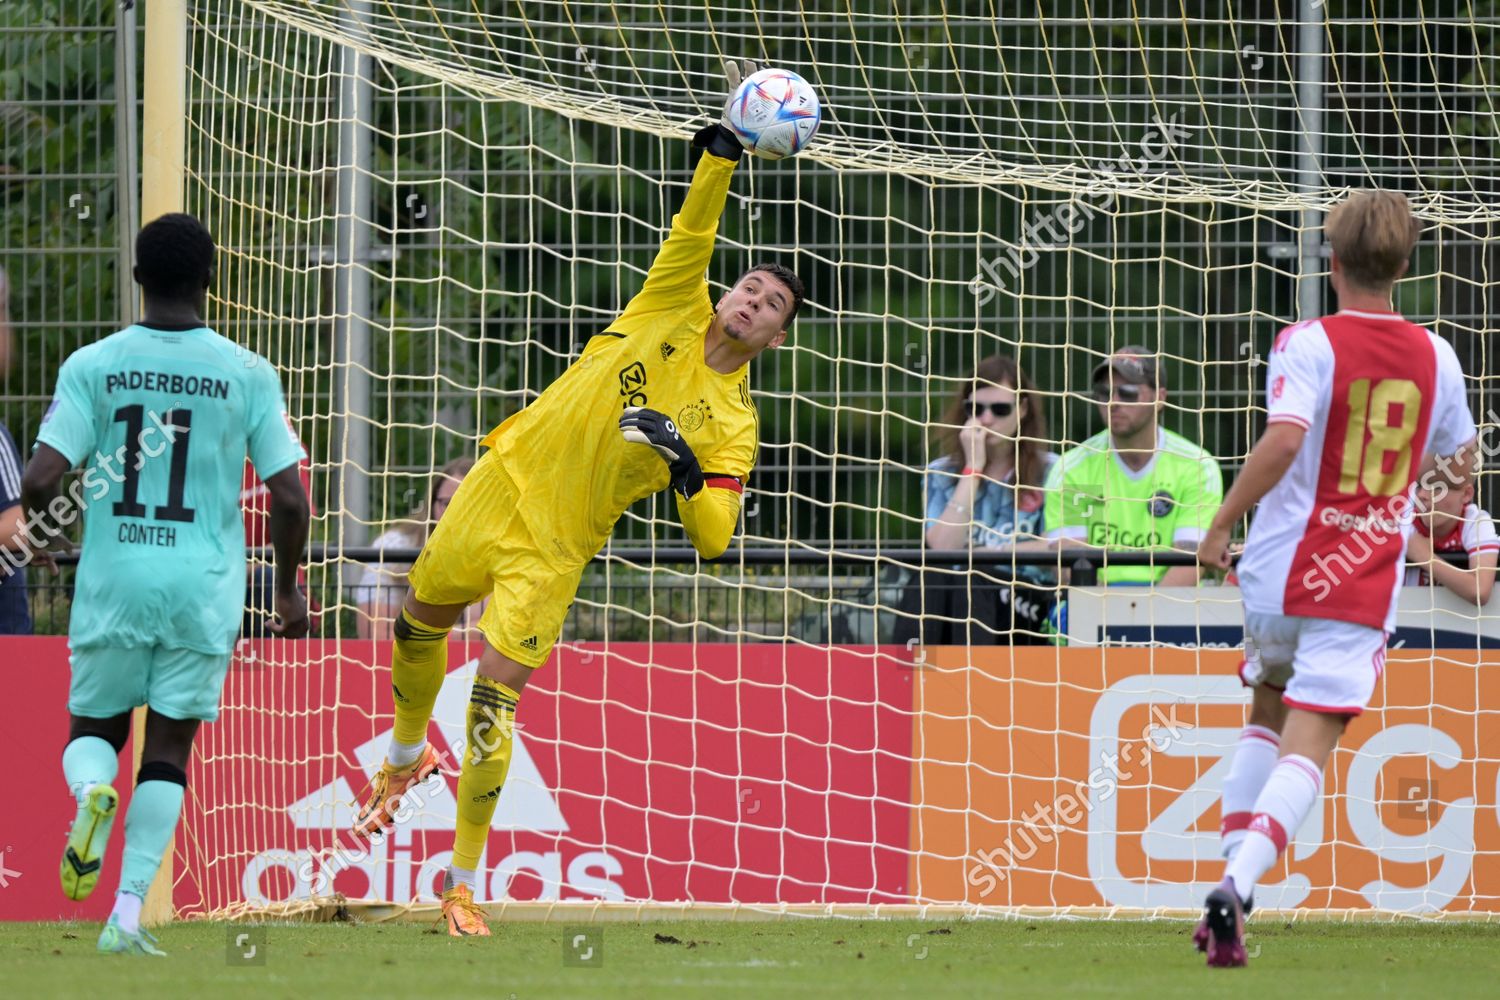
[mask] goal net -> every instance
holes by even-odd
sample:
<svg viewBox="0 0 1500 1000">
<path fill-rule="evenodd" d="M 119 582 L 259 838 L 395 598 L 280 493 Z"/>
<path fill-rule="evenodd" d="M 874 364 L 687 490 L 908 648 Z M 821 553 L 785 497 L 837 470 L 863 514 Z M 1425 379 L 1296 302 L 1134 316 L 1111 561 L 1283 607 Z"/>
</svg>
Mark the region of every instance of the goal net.
<svg viewBox="0 0 1500 1000">
<path fill-rule="evenodd" d="M 697 563 L 664 496 L 634 506 L 586 577 L 556 654 L 522 699 L 519 744 L 486 855 L 482 898 L 747 904 L 952 904 L 981 907 L 1192 907 L 1219 877 L 1217 792 L 1247 701 L 1238 683 L 1239 603 L 1232 586 L 1071 589 L 1066 620 L 1049 605 L 1055 574 L 969 533 L 962 563 L 927 557 L 932 464 L 952 452 L 952 414 L 987 356 L 1012 357 L 1033 383 L 1041 448 L 1064 453 L 1102 429 L 1089 393 L 1092 369 L 1122 345 L 1141 344 L 1160 358 L 1164 427 L 1208 451 L 1228 483 L 1262 426 L 1263 357 L 1281 324 L 1332 309 L 1321 213 L 1350 188 L 1377 185 L 1406 191 L 1427 227 L 1396 306 L 1453 342 L 1466 367 L 1475 417 L 1495 432 L 1496 18 L 1486 5 L 1438 2 L 1392 19 L 1347 2 L 1246 4 L 1212 20 L 1186 5 L 1058 2 L 1043 19 L 995 5 L 528 2 L 492 0 L 194 0 L 189 15 L 187 202 L 222 244 L 210 322 L 278 365 L 310 461 L 320 638 L 303 646 L 248 640 L 230 673 L 222 722 L 206 730 L 176 874 L 175 903 L 185 913 L 335 898 L 429 902 L 452 845 L 453 783 L 431 782 L 390 841 L 361 851 L 347 835 L 352 803 L 379 764 L 391 725 L 387 629 L 442 470 L 550 384 L 636 292 L 692 171 L 687 138 L 721 107 L 725 57 L 796 69 L 820 91 L 826 120 L 805 156 L 739 166 L 708 279 L 721 290 L 751 263 L 774 256 L 804 277 L 810 297 L 785 346 L 753 363 L 762 444 L 730 559 Z M 1261 906 L 1494 911 L 1500 856 L 1494 749 L 1479 738 L 1496 698 L 1497 615 L 1430 586 L 1403 594 L 1403 630 L 1382 694 L 1329 766 L 1331 802 L 1302 829 Z M 431 736 L 456 762 L 476 641 L 460 629 Z"/>
</svg>

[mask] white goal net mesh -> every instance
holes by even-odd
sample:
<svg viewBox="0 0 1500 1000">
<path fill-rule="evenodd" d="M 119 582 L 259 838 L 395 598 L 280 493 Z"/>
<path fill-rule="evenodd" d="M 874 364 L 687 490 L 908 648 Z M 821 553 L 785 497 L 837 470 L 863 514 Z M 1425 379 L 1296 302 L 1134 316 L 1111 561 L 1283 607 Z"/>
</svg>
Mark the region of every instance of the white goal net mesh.
<svg viewBox="0 0 1500 1000">
<path fill-rule="evenodd" d="M 681 558 L 686 539 L 664 497 L 638 503 L 584 581 L 556 658 L 522 700 L 522 743 L 486 858 L 488 898 L 1186 907 L 1218 876 L 1215 791 L 1244 709 L 1232 653 L 1200 647 L 1238 644 L 1238 597 L 1227 587 L 1073 595 L 1072 619 L 982 603 L 969 567 L 926 565 L 926 466 L 948 453 L 949 411 L 989 355 L 1013 357 L 1035 384 L 1047 451 L 1066 452 L 1101 429 L 1087 390 L 1094 365 L 1126 343 L 1160 356 L 1165 427 L 1207 450 L 1231 478 L 1261 428 L 1262 358 L 1280 325 L 1332 305 L 1320 212 L 1354 186 L 1404 190 L 1428 226 L 1396 306 L 1453 342 L 1470 378 L 1472 411 L 1494 433 L 1499 165 L 1493 100 L 1500 12 L 1489 4 L 1429 2 L 1389 20 L 1356 3 L 1247 3 L 1209 19 L 1192 4 L 1054 3 L 1045 19 L 986 4 L 502 2 L 498 0 L 195 0 L 190 15 L 188 202 L 223 247 L 210 322 L 278 365 L 311 463 L 321 641 L 295 657 L 273 642 L 247 649 L 229 678 L 225 720 L 208 733 L 176 896 L 186 910 L 324 897 L 428 900 L 451 844 L 452 788 L 433 786 L 403 830 L 372 854 L 348 851 L 348 805 L 379 761 L 391 723 L 385 643 L 406 564 L 368 551 L 418 546 L 438 472 L 548 385 L 638 289 L 692 170 L 686 137 L 719 111 L 725 57 L 796 69 L 819 90 L 826 115 L 816 143 L 799 159 L 739 167 L 708 279 L 717 290 L 765 255 L 791 265 L 810 291 L 787 345 L 754 365 L 762 445 L 731 560 L 712 566 Z M 1342 800 L 1300 838 L 1272 906 L 1494 909 L 1479 873 L 1500 864 L 1493 749 L 1479 746 L 1480 706 L 1497 704 L 1483 663 L 1500 630 L 1495 614 L 1428 588 L 1405 595 L 1403 623 L 1443 633 L 1407 659 L 1373 724 L 1332 765 Z M 472 644 L 455 650 L 433 737 L 460 732 Z M 1050 587 L 1050 570 L 1000 563 L 986 572 Z M 1134 754 L 1136 764 L 1100 774 L 1100 754 Z"/>
</svg>

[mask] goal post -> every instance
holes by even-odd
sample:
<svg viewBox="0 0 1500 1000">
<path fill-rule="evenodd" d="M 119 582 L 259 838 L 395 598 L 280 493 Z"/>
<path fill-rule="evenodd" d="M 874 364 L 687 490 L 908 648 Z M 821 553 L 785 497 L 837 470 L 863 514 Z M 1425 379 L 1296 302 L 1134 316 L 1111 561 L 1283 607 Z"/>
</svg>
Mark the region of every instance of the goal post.
<svg viewBox="0 0 1500 1000">
<path fill-rule="evenodd" d="M 144 223 L 164 214 L 185 211 L 188 50 L 188 0 L 152 0 L 146 6 L 141 165 L 140 212 Z M 142 906 L 142 920 L 153 925 L 168 921 L 173 916 L 172 887 L 175 880 L 175 857 L 168 851 Z M 146 709 L 136 709 L 133 730 L 134 771 L 138 769 L 144 744 Z M 133 250 L 121 257 L 133 261 Z"/>
<path fill-rule="evenodd" d="M 1162 425 L 1216 458 L 1227 485 L 1263 425 L 1264 358 L 1278 329 L 1331 297 L 1317 227 L 1325 210 L 1353 186 L 1403 189 L 1428 227 L 1396 306 L 1455 343 L 1485 435 L 1495 435 L 1499 172 L 1489 91 L 1500 26 L 1457 3 L 1378 20 L 1353 3 L 1267 4 L 1218 20 L 1143 15 L 1127 3 L 1059 3 L 1051 16 L 838 4 L 544 2 L 519 5 L 465 0 L 154 0 L 148 9 L 147 171 L 144 219 L 179 205 L 201 216 L 222 246 L 209 322 L 277 365 L 311 463 L 320 637 L 302 645 L 247 641 L 230 670 L 223 721 L 204 731 L 173 884 L 179 912 L 283 912 L 368 897 L 383 911 L 428 902 L 452 841 L 453 790 L 434 782 L 391 842 L 360 851 L 345 836 L 352 801 L 378 765 L 392 721 L 382 622 L 407 566 L 399 529 L 427 504 L 435 475 L 559 376 L 638 288 L 691 176 L 687 138 L 720 108 L 725 57 L 795 68 L 821 92 L 826 120 L 812 148 L 795 160 L 738 167 L 708 278 L 716 294 L 758 259 L 780 259 L 808 280 L 809 299 L 786 344 L 752 367 L 762 442 L 731 560 L 693 561 L 671 503 L 660 496 L 633 506 L 584 580 L 556 657 L 525 692 L 518 749 L 485 856 L 487 900 L 764 909 L 962 907 L 967 912 L 1174 912 L 1217 871 L 1217 788 L 1246 698 L 1233 677 L 1240 625 L 1234 588 L 1075 588 L 1069 618 L 1011 631 L 1015 646 L 900 640 L 915 616 L 980 633 L 977 566 L 928 558 L 928 466 L 951 452 L 952 420 L 985 357 L 1010 356 L 1036 385 L 1027 402 L 1047 415 L 1042 449 L 1065 453 L 1100 431 L 1090 373 L 1119 346 L 1141 343 L 1157 355 L 1167 396 Z M 1500 900 L 1481 883 L 1500 873 L 1496 759 L 1475 714 L 1496 703 L 1497 605 L 1464 608 L 1438 590 L 1404 592 L 1402 627 L 1430 638 L 1394 653 L 1386 692 L 1330 766 L 1337 798 L 1296 843 L 1267 909 L 1496 912 Z M 477 637 L 458 631 L 430 736 L 455 750 Z M 1016 560 L 985 571 L 1051 587 Z"/>
</svg>

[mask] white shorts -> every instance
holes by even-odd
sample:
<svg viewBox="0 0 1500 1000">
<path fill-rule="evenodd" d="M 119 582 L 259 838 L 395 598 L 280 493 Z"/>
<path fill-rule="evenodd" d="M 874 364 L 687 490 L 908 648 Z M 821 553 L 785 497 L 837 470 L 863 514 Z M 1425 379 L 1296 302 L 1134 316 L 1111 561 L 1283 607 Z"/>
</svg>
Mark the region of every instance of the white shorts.
<svg viewBox="0 0 1500 1000">
<path fill-rule="evenodd" d="M 1329 714 L 1358 715 L 1365 709 L 1384 670 L 1387 637 L 1385 631 L 1339 620 L 1245 612 L 1246 658 L 1240 669 L 1241 680 L 1248 686 L 1264 685 L 1283 692 L 1283 702 L 1291 707 Z"/>
</svg>

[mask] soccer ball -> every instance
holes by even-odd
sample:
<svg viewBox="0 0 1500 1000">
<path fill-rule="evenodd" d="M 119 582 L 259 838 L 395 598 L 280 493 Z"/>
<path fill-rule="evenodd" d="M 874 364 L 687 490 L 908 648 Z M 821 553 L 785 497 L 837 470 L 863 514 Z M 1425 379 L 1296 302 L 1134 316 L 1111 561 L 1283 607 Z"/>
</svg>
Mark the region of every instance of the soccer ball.
<svg viewBox="0 0 1500 1000">
<path fill-rule="evenodd" d="M 724 119 L 747 152 L 769 159 L 778 159 L 798 153 L 811 141 L 821 121 L 820 102 L 812 87 L 796 73 L 778 69 L 764 69 L 743 80 L 726 105 Z"/>
</svg>

